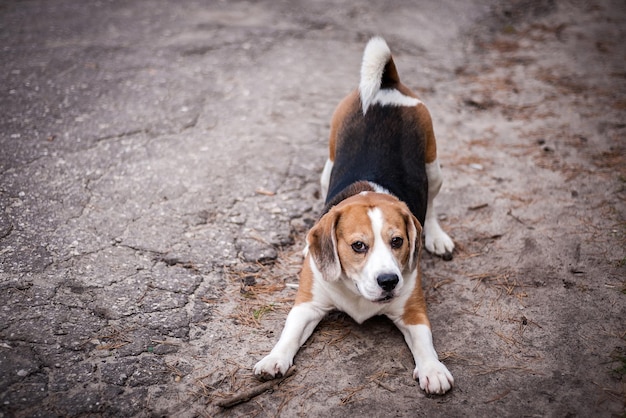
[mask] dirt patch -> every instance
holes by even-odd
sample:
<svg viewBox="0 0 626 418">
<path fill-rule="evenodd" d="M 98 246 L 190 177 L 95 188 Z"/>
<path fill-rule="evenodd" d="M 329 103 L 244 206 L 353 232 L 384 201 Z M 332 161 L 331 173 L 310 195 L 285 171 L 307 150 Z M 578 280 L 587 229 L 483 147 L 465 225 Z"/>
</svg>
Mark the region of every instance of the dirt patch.
<svg viewBox="0 0 626 418">
<path fill-rule="evenodd" d="M 527 11 L 520 4 L 520 10 L 488 17 L 485 22 L 491 31 L 477 28 L 475 50 L 446 92 L 455 93 L 457 121 L 450 127 L 438 125 L 446 177 L 442 219 L 459 245 L 453 262 L 445 263 L 428 255 L 423 259 L 426 292 L 433 319 L 434 334 L 442 359 L 456 372 L 457 388 L 448 396 L 425 399 L 429 414 L 575 415 L 624 413 L 623 351 L 625 342 L 624 257 L 625 240 L 624 205 L 625 130 L 619 106 L 624 82 L 612 58 L 625 52 L 617 43 L 598 41 L 609 37 L 600 26 L 608 5 L 550 8 L 550 13 Z M 412 365 L 399 335 L 385 319 L 374 319 L 360 328 L 342 315 L 323 322 L 297 358 L 299 374 L 267 399 L 257 400 L 262 409 L 292 416 L 306 412 L 356 415 L 382 411 L 381 405 L 393 405 L 384 413 L 406 415 L 413 401 L 398 401 L 413 385 L 406 377 Z M 274 334 L 266 346 L 267 350 L 276 339 L 285 314 L 281 311 L 260 325 Z M 236 413 L 251 413 L 258 407 L 248 405 Z M 410 395 L 417 400 L 425 396 L 417 392 Z"/>
</svg>

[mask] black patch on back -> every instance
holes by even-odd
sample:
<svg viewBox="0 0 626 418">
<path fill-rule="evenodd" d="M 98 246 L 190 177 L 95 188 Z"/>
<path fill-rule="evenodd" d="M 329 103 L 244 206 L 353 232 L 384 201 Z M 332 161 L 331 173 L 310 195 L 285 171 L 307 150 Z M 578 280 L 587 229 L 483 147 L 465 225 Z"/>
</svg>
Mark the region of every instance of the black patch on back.
<svg viewBox="0 0 626 418">
<path fill-rule="evenodd" d="M 413 107 L 371 105 L 365 116 L 359 110 L 347 115 L 347 119 L 338 132 L 339 139 L 329 185 L 329 190 L 326 202 L 327 208 L 332 207 L 331 203 L 335 204 L 355 182 L 369 181 L 381 186 L 406 203 L 411 211 L 423 226 L 427 205 L 428 183 L 425 167 L 425 138 L 414 122 L 414 111 Z"/>
</svg>

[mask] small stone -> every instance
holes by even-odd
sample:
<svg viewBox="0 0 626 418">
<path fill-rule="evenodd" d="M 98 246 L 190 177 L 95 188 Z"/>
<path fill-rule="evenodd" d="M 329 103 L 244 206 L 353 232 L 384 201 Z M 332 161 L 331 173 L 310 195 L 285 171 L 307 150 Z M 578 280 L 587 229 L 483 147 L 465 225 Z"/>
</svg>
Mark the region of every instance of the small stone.
<svg viewBox="0 0 626 418">
<path fill-rule="evenodd" d="M 255 276 L 249 275 L 242 278 L 242 281 L 243 285 L 248 286 L 252 286 L 256 284 L 256 280 Z"/>
</svg>

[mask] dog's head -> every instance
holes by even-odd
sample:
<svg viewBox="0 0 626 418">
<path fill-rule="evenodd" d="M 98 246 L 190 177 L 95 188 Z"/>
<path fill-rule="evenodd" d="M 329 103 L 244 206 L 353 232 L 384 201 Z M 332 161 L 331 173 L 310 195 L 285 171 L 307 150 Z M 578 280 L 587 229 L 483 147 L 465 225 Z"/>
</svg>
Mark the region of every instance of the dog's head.
<svg viewBox="0 0 626 418">
<path fill-rule="evenodd" d="M 375 302 L 383 302 L 390 301 L 400 293 L 404 284 L 404 276 L 414 271 L 418 266 L 421 248 L 421 225 L 405 204 L 391 195 L 371 192 L 364 192 L 349 198 L 334 207 L 312 228 L 307 237 L 309 252 L 317 268 L 326 281 L 346 280 L 349 288 L 366 299 Z"/>
</svg>

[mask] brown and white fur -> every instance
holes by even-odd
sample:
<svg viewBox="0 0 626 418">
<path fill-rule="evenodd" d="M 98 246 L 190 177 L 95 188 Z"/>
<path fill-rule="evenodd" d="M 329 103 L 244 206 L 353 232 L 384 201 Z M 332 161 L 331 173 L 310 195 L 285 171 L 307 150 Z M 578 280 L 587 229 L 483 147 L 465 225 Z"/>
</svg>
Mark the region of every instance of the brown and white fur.
<svg viewBox="0 0 626 418">
<path fill-rule="evenodd" d="M 419 380 L 420 387 L 428 393 L 442 394 L 451 389 L 454 381 L 448 369 L 440 362 L 433 346 L 431 330 L 422 289 L 420 263 L 423 225 L 426 249 L 435 254 L 448 257 L 454 249 L 453 241 L 439 226 L 433 204 L 442 182 L 431 118 L 426 107 L 399 79 L 389 48 L 382 38 L 371 38 L 364 52 L 359 89 L 346 97 L 339 105 L 332 118 L 330 134 L 330 155 L 322 174 L 321 184 L 326 203 L 324 214 L 307 235 L 307 248 L 294 307 L 288 315 L 284 329 L 278 342 L 269 354 L 255 365 L 253 373 L 262 378 L 271 378 L 284 374 L 293 363 L 293 358 L 324 316 L 333 309 L 341 310 L 360 323 L 376 315 L 385 315 L 393 321 L 403 334 L 417 364 L 412 376 Z"/>
</svg>

